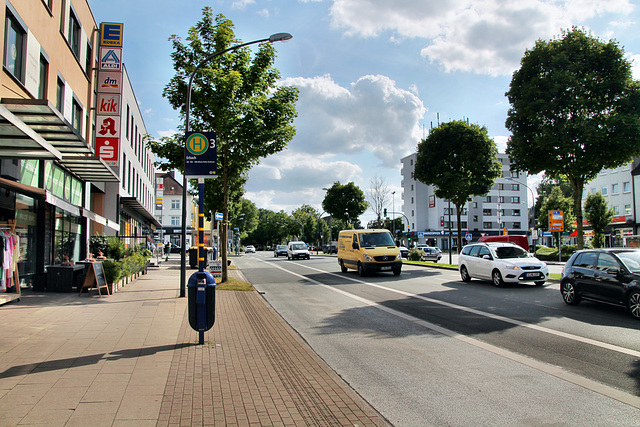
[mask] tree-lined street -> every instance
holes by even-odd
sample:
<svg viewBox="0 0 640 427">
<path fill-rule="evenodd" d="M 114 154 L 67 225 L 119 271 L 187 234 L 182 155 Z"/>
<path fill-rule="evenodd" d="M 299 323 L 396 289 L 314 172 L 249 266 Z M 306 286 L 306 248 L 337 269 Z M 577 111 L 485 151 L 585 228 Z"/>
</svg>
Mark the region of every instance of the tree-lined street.
<svg viewBox="0 0 640 427">
<path fill-rule="evenodd" d="M 382 274 L 361 278 L 354 273 L 340 273 L 335 257 L 312 256 L 311 260 L 293 261 L 273 258 L 269 252 L 260 252 L 235 259 L 244 275 L 277 311 L 291 324 L 325 361 L 371 404 L 396 425 L 529 425 L 533 424 L 592 425 L 636 425 L 640 410 L 640 347 L 637 340 L 638 324 L 623 309 L 587 303 L 571 308 L 562 301 L 557 283 L 549 283 L 542 288 L 523 286 L 496 288 L 488 281 L 461 282 L 457 271 L 404 265 L 401 276 Z"/>
</svg>

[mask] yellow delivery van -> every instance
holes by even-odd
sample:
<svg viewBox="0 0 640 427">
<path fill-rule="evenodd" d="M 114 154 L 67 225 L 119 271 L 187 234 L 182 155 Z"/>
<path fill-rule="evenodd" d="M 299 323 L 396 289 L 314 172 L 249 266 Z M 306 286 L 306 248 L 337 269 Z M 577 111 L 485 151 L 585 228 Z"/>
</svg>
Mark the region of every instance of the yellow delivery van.
<svg viewBox="0 0 640 427">
<path fill-rule="evenodd" d="M 385 229 L 362 229 L 358 230 L 346 230 L 340 231 L 338 241 L 338 262 L 343 273 L 350 269 L 356 269 L 361 277 L 370 272 L 385 271 L 392 271 L 394 275 L 400 275 L 402 266 L 402 258 L 399 249 L 395 244 L 391 233 Z"/>
</svg>

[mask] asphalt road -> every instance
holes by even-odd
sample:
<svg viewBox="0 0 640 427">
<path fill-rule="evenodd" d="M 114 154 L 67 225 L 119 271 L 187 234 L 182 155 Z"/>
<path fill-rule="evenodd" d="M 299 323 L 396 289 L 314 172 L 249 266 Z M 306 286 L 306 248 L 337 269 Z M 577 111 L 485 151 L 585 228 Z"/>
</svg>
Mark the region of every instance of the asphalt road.
<svg viewBox="0 0 640 427">
<path fill-rule="evenodd" d="M 576 307 L 564 305 L 556 282 L 541 287 L 520 285 L 500 288 L 483 281 L 461 282 L 457 271 L 404 265 L 400 276 L 384 273 L 361 278 L 355 272 L 341 273 L 335 257 L 314 256 L 309 260 L 289 261 L 284 258 L 274 258 L 270 252 L 259 252 L 234 259 L 247 279 L 336 372 L 395 425 L 404 426 L 444 425 L 468 426 L 487 425 L 563 425 L 636 426 L 640 424 L 640 323 L 628 315 L 624 309 L 585 302 Z"/>
</svg>

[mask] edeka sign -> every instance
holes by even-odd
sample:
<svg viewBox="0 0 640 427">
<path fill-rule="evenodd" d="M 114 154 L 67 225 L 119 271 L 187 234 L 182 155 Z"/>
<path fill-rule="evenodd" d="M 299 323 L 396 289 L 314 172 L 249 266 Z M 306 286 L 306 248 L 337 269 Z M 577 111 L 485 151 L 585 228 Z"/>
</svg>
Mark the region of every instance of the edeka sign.
<svg viewBox="0 0 640 427">
<path fill-rule="evenodd" d="M 216 136 L 215 132 L 190 132 L 186 134 L 185 145 L 185 176 L 189 178 L 217 178 L 217 159 Z"/>
<path fill-rule="evenodd" d="M 123 43 L 123 31 L 124 23 L 112 23 L 104 22 L 100 24 L 100 46 L 122 47 Z"/>
</svg>

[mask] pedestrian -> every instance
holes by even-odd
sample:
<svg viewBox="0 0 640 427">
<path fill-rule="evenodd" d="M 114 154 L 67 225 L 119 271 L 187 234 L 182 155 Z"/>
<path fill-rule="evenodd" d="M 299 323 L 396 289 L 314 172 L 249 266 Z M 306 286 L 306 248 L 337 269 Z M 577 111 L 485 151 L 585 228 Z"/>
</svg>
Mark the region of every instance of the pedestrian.
<svg viewBox="0 0 640 427">
<path fill-rule="evenodd" d="M 167 244 L 165 246 L 166 261 L 168 261 L 170 252 L 171 252 L 171 242 L 167 242 Z"/>
</svg>

